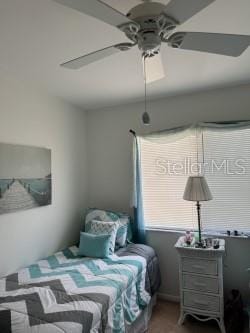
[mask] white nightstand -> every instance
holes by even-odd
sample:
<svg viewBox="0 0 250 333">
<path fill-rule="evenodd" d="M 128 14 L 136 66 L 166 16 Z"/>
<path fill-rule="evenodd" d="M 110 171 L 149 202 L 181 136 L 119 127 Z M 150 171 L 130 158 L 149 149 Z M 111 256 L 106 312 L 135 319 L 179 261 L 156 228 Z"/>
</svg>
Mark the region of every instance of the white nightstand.
<svg viewBox="0 0 250 333">
<path fill-rule="evenodd" d="M 175 246 L 179 254 L 180 297 L 181 301 L 181 311 L 179 320 L 179 324 L 183 324 L 183 323 L 187 314 L 191 315 L 201 321 L 206 321 L 212 319 L 216 320 L 220 328 L 222 333 L 225 333 L 224 318 L 224 307 L 223 284 L 223 257 L 225 250 L 225 240 L 220 240 L 219 249 L 209 248 L 205 249 L 183 246 L 183 237 L 180 237 Z"/>
<path fill-rule="evenodd" d="M 248 313 L 249 323 L 249 333 L 250 333 L 250 303 L 246 309 L 247 313 Z M 250 269 L 249 267 L 247 271 L 250 273 Z M 249 283 L 249 288 L 250 286 L 250 281 Z"/>
</svg>

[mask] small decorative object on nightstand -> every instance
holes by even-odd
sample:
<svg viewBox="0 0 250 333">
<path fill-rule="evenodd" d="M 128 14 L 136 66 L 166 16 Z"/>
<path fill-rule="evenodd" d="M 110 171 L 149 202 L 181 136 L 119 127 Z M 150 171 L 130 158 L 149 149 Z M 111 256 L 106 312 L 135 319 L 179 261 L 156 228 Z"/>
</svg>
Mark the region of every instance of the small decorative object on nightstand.
<svg viewBox="0 0 250 333">
<path fill-rule="evenodd" d="M 224 318 L 224 307 L 223 284 L 223 257 L 225 249 L 225 241 L 220 238 L 218 250 L 212 247 L 202 248 L 196 248 L 194 242 L 189 247 L 185 242 L 184 237 L 180 237 L 175 246 L 179 254 L 180 295 L 181 303 L 181 311 L 179 320 L 179 324 L 183 324 L 186 316 L 191 315 L 201 321 L 206 321 L 212 319 L 216 320 L 222 333 L 225 333 Z"/>
</svg>

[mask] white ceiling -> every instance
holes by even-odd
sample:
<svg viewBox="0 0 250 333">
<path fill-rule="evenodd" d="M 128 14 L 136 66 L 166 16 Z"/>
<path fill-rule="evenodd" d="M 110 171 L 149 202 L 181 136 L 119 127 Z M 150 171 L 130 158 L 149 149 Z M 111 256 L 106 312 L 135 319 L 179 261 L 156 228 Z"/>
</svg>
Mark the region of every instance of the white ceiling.
<svg viewBox="0 0 250 333">
<path fill-rule="evenodd" d="M 100 108 L 108 106 L 143 100 L 143 80 L 140 53 L 136 47 L 128 52 L 119 53 L 76 71 L 69 70 L 59 66 L 60 63 L 107 46 L 127 40 L 121 31 L 98 20 L 63 6 L 51 0 L 0 0 L 0 67 L 8 70 L 13 74 L 45 89 L 52 94 L 63 98 L 86 109 Z M 163 44 L 162 49 L 166 78 L 149 85 L 149 95 L 153 98 L 211 88 L 250 82 L 250 47 L 238 58 L 233 58 L 203 53 L 172 49 Z M 198 31 L 245 34 L 250 35 L 250 0 L 218 0 L 181 26 L 181 31 Z M 109 4 L 124 13 L 130 8 L 141 2 L 137 0 L 104 0 Z M 161 1 L 166 4 L 169 0 Z"/>
</svg>

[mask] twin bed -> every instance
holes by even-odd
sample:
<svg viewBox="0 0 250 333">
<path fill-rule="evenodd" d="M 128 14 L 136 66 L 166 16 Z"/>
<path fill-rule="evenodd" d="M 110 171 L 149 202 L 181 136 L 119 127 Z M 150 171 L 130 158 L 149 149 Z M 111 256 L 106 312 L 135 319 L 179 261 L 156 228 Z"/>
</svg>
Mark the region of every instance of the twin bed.
<svg viewBox="0 0 250 333">
<path fill-rule="evenodd" d="M 160 284 L 160 278 L 158 260 L 153 249 L 145 245 L 131 244 L 121 249 L 107 259 L 96 259 L 78 256 L 78 248 L 74 246 L 64 250 L 4 278 L 0 279 L 0 333 L 7 333 L 114 333 L 140 333 L 146 331 L 156 293 Z"/>
</svg>

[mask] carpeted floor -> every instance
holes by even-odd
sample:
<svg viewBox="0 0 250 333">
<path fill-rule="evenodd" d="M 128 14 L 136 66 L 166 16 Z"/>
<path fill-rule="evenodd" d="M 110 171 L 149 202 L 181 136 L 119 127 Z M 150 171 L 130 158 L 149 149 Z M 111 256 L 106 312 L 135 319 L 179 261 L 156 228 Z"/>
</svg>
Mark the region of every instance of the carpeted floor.
<svg viewBox="0 0 250 333">
<path fill-rule="evenodd" d="M 179 310 L 179 304 L 175 303 L 158 300 L 156 305 L 154 308 L 152 316 L 149 327 L 149 333 L 219 333 L 220 331 L 216 322 L 214 321 L 204 322 L 206 323 L 196 321 L 190 317 L 187 318 L 183 326 L 178 326 Z M 248 333 L 248 330 L 244 331 Z"/>
</svg>

